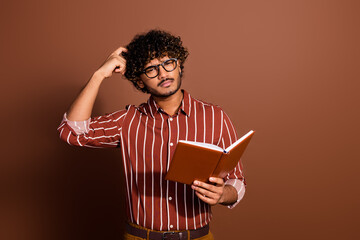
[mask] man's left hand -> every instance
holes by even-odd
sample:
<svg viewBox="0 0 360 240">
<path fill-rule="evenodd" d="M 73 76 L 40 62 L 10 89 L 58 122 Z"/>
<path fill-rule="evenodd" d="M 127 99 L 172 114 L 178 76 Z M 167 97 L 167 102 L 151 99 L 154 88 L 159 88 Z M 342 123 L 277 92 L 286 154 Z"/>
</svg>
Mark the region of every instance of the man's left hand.
<svg viewBox="0 0 360 240">
<path fill-rule="evenodd" d="M 195 190 L 196 195 L 203 201 L 208 204 L 212 206 L 223 202 L 224 190 L 225 186 L 223 178 L 211 177 L 210 176 L 209 181 L 212 183 L 207 183 L 196 180 L 195 180 L 191 186 L 193 190 Z"/>
</svg>

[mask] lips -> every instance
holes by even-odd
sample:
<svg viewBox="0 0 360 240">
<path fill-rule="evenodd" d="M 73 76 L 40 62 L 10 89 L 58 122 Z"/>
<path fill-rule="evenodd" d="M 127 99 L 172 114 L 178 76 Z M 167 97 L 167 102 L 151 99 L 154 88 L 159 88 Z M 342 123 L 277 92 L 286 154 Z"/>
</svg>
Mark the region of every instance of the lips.
<svg viewBox="0 0 360 240">
<path fill-rule="evenodd" d="M 158 85 L 158 86 L 163 87 L 169 87 L 173 81 L 173 79 L 168 79 L 161 81 Z"/>
</svg>

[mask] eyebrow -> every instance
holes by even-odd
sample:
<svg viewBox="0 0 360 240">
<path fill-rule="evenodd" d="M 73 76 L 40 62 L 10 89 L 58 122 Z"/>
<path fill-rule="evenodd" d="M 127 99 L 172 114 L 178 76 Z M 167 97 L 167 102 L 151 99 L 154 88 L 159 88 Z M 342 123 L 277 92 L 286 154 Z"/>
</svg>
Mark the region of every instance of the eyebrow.
<svg viewBox="0 0 360 240">
<path fill-rule="evenodd" d="M 151 59 L 150 61 L 152 61 L 153 59 L 157 59 L 161 62 L 159 64 L 160 64 L 167 60 L 171 59 L 171 57 L 167 56 L 164 56 L 169 58 L 164 60 L 163 60 L 156 58 Z M 152 64 L 148 66 L 146 66 L 147 64 L 144 66 L 144 70 L 145 69 L 152 66 L 157 66 L 158 64 Z"/>
</svg>

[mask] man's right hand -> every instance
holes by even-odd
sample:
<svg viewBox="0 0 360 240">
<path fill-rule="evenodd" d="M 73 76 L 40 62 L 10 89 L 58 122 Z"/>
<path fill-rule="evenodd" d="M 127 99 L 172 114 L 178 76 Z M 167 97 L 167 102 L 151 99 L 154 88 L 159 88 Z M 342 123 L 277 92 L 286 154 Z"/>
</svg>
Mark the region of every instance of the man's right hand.
<svg viewBox="0 0 360 240">
<path fill-rule="evenodd" d="M 91 117 L 92 109 L 101 84 L 104 79 L 112 76 L 113 72 L 118 73 L 124 75 L 126 68 L 126 62 L 125 58 L 120 54 L 123 52 L 127 52 L 127 49 L 123 47 L 120 47 L 112 53 L 97 71 L 93 75 L 80 93 L 72 104 L 67 112 L 67 118 L 72 121 L 82 121 L 86 120 Z"/>
<path fill-rule="evenodd" d="M 107 78 L 112 76 L 113 72 L 118 73 L 124 75 L 126 68 L 126 61 L 124 57 L 123 57 L 121 53 L 123 52 L 127 52 L 127 49 L 123 47 L 120 47 L 114 51 L 106 60 L 96 72 L 98 74 L 104 78 Z"/>
</svg>

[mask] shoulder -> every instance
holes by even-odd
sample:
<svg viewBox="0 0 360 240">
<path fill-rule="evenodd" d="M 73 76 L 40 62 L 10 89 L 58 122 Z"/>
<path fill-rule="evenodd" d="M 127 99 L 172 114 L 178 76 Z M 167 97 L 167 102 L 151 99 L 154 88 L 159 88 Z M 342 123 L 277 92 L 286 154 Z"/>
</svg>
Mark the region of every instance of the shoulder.
<svg viewBox="0 0 360 240">
<path fill-rule="evenodd" d="M 110 113 L 105 113 L 107 114 L 100 116 L 91 118 L 94 120 L 100 121 L 103 120 L 111 119 L 115 120 L 122 117 L 126 114 L 127 110 L 125 109 L 120 109 L 122 110 L 118 110 Z"/>
<path fill-rule="evenodd" d="M 145 103 L 140 103 L 142 104 L 138 105 L 139 106 L 131 104 L 126 106 L 126 111 L 127 115 L 132 116 L 136 115 L 138 116 L 143 115 L 147 115 L 150 111 L 149 107 L 150 108 L 148 103 L 147 102 Z"/>
<path fill-rule="evenodd" d="M 231 121 L 230 117 L 222 107 L 216 104 L 211 103 L 192 97 L 191 96 L 192 101 L 192 105 L 196 106 L 191 108 L 194 109 L 196 109 L 197 113 L 199 109 L 201 110 L 203 109 L 206 113 L 207 114 L 211 114 L 213 118 L 218 119 L 222 122 L 227 122 L 231 123 Z"/>
<path fill-rule="evenodd" d="M 224 114 L 224 112 L 222 108 L 218 105 L 213 103 L 210 103 L 206 101 L 192 97 L 192 101 L 194 106 L 195 104 L 197 108 L 204 108 L 206 110 L 210 110 L 214 112 L 216 114 Z"/>
</svg>

